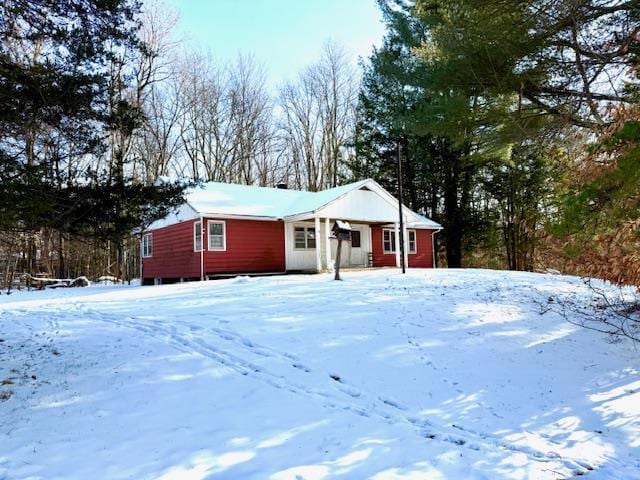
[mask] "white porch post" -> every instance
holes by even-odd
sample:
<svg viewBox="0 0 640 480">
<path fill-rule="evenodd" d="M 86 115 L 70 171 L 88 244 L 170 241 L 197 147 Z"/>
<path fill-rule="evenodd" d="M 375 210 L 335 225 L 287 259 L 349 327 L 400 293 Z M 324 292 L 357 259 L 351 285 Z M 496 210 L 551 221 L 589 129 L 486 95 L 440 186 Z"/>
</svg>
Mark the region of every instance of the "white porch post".
<svg viewBox="0 0 640 480">
<path fill-rule="evenodd" d="M 400 243 L 399 230 L 399 224 L 397 221 L 394 225 L 395 243 L 396 264 L 396 268 L 401 266 L 400 253 L 400 248 L 399 241 Z"/>
<path fill-rule="evenodd" d="M 316 265 L 316 269 L 319 274 L 322 270 L 321 247 L 321 236 L 320 219 L 317 215 L 314 219 L 315 221 L 315 243 Z"/>
<path fill-rule="evenodd" d="M 326 266 L 328 271 L 332 271 L 331 264 L 331 245 L 330 241 L 331 229 L 330 219 L 325 217 L 325 250 Z"/>
<path fill-rule="evenodd" d="M 406 218 L 404 223 L 403 221 L 403 230 L 404 250 L 403 248 L 404 254 L 404 262 L 405 268 L 409 268 L 408 261 L 408 248 L 409 242 L 407 229 L 406 224 Z"/>
</svg>

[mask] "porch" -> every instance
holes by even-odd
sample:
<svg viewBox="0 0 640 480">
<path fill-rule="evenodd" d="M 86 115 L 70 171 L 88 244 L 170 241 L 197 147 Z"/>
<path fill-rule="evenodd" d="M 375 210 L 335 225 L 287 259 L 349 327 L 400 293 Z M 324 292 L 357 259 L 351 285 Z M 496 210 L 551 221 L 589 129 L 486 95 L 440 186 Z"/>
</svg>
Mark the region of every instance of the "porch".
<svg viewBox="0 0 640 480">
<path fill-rule="evenodd" d="M 338 240 L 332 236 L 332 227 L 336 219 L 315 217 L 311 219 L 285 222 L 286 271 L 317 272 L 334 271 Z M 399 223 L 386 223 L 348 220 L 353 230 L 351 242 L 343 242 L 341 257 L 341 268 L 348 269 L 361 269 L 386 266 L 393 266 L 400 267 L 401 263 L 400 251 L 395 246 L 395 239 L 399 237 L 400 228 Z M 384 246 L 374 249 L 374 227 L 393 231 L 392 239 L 388 243 L 393 245 L 393 252 L 384 256 L 394 255 L 396 260 L 391 265 L 387 262 L 376 265 L 374 257 L 374 250 L 381 251 Z M 409 239 L 408 230 L 405 223 L 404 227 L 405 259 L 405 265 L 409 266 Z M 378 237 L 375 241 L 383 241 Z"/>
</svg>

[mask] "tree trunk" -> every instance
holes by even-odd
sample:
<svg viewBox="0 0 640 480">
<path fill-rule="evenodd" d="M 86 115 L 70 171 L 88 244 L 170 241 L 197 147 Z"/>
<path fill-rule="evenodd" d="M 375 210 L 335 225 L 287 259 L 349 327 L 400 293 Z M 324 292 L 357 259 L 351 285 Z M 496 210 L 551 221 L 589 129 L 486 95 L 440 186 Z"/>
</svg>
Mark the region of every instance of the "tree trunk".
<svg viewBox="0 0 640 480">
<path fill-rule="evenodd" d="M 450 268 L 461 268 L 462 264 L 462 237 L 463 233 L 462 216 L 461 208 L 459 204 L 460 170 L 460 159 L 452 155 L 447 160 L 446 164 L 448 168 L 445 173 L 444 190 L 444 210 L 445 224 L 444 235 L 446 251 L 447 265 Z"/>
</svg>

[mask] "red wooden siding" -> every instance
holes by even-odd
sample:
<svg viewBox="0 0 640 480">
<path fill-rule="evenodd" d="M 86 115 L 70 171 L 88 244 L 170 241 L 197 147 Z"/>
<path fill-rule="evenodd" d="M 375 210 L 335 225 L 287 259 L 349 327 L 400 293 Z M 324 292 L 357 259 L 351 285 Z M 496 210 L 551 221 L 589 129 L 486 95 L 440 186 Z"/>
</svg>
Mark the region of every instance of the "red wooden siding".
<svg viewBox="0 0 640 480">
<path fill-rule="evenodd" d="M 143 278 L 148 279 L 157 277 L 164 278 L 200 278 L 200 252 L 194 252 L 193 243 L 193 225 L 196 220 L 189 220 L 152 231 L 152 257 L 143 259 Z"/>
<path fill-rule="evenodd" d="M 432 230 L 416 229 L 417 253 L 408 255 L 408 263 L 409 267 L 420 268 L 433 268 L 433 249 L 432 240 L 433 242 Z"/>
<path fill-rule="evenodd" d="M 209 220 L 225 221 L 226 227 L 226 251 L 205 251 L 205 275 L 214 275 L 220 273 L 244 273 L 285 272 L 285 236 L 284 221 L 261 221 L 226 219 L 213 219 Z M 205 235 L 205 249 L 208 245 L 208 241 Z"/>
<path fill-rule="evenodd" d="M 432 230 L 416 229 L 417 253 L 413 254 L 408 254 L 408 266 L 416 268 L 433 268 Z M 396 257 L 395 253 L 387 254 L 383 252 L 383 240 L 382 235 L 383 227 L 379 225 L 374 225 L 371 227 L 372 239 L 373 267 L 381 267 L 396 266 Z"/>
<path fill-rule="evenodd" d="M 373 262 L 373 266 L 376 267 L 396 266 L 396 257 L 395 253 L 387 254 L 383 253 L 383 239 L 382 234 L 383 228 L 379 225 L 372 225 L 371 227 Z"/>
</svg>

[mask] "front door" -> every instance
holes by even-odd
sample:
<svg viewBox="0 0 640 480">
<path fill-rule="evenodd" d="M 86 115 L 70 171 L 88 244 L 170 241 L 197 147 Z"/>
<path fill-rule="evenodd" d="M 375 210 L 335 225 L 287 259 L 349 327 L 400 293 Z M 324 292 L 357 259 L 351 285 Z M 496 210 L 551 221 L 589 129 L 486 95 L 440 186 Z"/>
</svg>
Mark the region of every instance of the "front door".
<svg viewBox="0 0 640 480">
<path fill-rule="evenodd" d="M 353 230 L 351 241 L 344 241 L 342 245 L 341 260 L 341 267 L 363 267 L 367 265 L 368 250 L 367 249 L 368 243 L 369 227 L 366 225 L 354 225 L 352 222 L 351 226 Z M 331 242 L 332 259 L 335 260 L 337 251 L 337 240 L 333 239 Z"/>
</svg>

